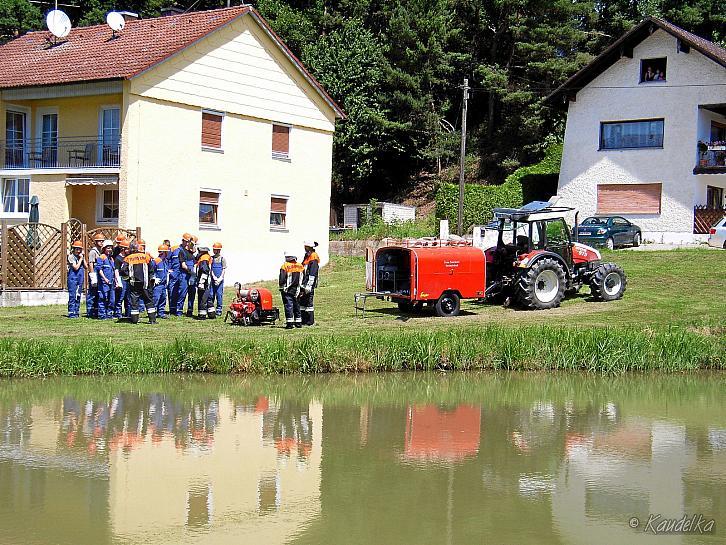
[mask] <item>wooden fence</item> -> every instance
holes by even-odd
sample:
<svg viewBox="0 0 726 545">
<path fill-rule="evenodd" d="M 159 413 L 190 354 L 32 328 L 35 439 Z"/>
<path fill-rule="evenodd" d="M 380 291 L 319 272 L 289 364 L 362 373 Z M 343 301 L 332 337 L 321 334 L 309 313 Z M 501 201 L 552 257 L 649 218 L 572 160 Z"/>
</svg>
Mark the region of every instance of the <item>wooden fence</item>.
<svg viewBox="0 0 726 545">
<path fill-rule="evenodd" d="M 140 238 L 140 228 L 130 230 L 111 227 L 88 230 L 86 225 L 76 219 L 72 219 L 62 224 L 60 229 L 50 225 L 38 223 L 23 223 L 10 226 L 4 221 L 0 226 L 0 290 L 61 290 L 66 288 L 67 278 L 66 273 L 67 269 L 66 260 L 72 243 L 77 240 L 85 241 L 84 248 L 85 257 L 93 244 L 93 236 L 99 232 L 107 239 L 113 240 L 120 232 L 131 238 Z"/>
<path fill-rule="evenodd" d="M 726 216 L 726 208 L 717 208 L 702 206 L 694 206 L 694 225 L 693 230 L 694 234 L 708 234 L 711 227 L 724 216 Z"/>
</svg>

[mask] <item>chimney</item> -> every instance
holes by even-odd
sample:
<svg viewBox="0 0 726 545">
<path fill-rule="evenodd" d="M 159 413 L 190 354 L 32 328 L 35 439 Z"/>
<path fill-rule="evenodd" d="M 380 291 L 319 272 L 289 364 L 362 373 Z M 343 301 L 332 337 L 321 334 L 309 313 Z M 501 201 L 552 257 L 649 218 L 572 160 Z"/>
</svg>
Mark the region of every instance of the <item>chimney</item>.
<svg viewBox="0 0 726 545">
<path fill-rule="evenodd" d="M 136 20 L 140 19 L 139 14 L 137 13 L 132 12 L 128 11 L 121 11 L 117 12 L 120 13 L 123 17 L 125 21 Z"/>
<path fill-rule="evenodd" d="M 173 7 L 169 6 L 171 7 L 165 7 L 160 9 L 161 17 L 168 16 L 182 14 L 186 11 L 185 10 L 181 8 L 177 7 Z"/>
</svg>

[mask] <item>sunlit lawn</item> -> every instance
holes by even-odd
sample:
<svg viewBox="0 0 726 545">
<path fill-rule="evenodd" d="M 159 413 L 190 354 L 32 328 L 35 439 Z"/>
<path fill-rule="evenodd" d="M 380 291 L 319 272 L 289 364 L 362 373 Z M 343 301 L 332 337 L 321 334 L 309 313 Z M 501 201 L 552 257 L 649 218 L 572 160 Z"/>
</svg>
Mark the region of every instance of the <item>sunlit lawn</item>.
<svg viewBox="0 0 726 545">
<path fill-rule="evenodd" d="M 29 338 L 107 338 L 120 342 L 163 341 L 186 337 L 199 340 L 218 341 L 245 336 L 253 336 L 260 339 L 289 335 L 295 336 L 349 334 L 364 331 L 418 330 L 430 328 L 477 328 L 487 324 L 502 324 L 516 327 L 521 324 L 546 323 L 564 326 L 618 326 L 639 329 L 657 329 L 675 326 L 699 328 L 721 335 L 726 324 L 726 251 L 690 249 L 652 252 L 621 251 L 606 253 L 603 259 L 615 261 L 622 265 L 628 276 L 628 287 L 623 300 L 609 303 L 591 302 L 588 288 L 584 288 L 579 296 L 565 301 L 560 308 L 548 311 L 524 311 L 464 301 L 461 316 L 454 318 L 438 318 L 431 315 L 401 316 L 393 303 L 370 300 L 366 318 L 355 317 L 353 305 L 353 293 L 364 290 L 364 263 L 362 258 L 336 258 L 322 271 L 321 285 L 316 294 L 316 327 L 286 332 L 280 325 L 243 328 L 225 323 L 221 320 L 201 322 L 186 318 L 171 318 L 156 325 L 103 322 L 88 319 L 68 320 L 63 306 L 0 309 L 0 337 Z M 282 307 L 274 282 L 266 282 L 266 286 L 273 288 L 276 306 Z M 229 289 L 226 295 L 230 300 L 233 294 Z"/>
</svg>

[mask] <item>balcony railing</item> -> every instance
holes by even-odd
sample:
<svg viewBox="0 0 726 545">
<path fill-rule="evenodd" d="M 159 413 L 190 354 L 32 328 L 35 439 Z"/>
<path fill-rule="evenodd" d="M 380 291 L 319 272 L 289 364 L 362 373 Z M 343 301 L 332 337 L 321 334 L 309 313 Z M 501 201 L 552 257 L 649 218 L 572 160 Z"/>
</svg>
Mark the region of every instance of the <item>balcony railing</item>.
<svg viewBox="0 0 726 545">
<path fill-rule="evenodd" d="M 96 136 L 92 137 L 10 140 L 0 141 L 0 168 L 7 169 L 47 169 L 115 167 L 120 167 L 120 137 L 111 139 L 102 139 Z"/>
<path fill-rule="evenodd" d="M 699 142 L 698 147 L 698 154 L 699 160 L 698 164 L 694 170 L 694 174 L 722 173 L 726 173 L 726 141 L 718 141 L 716 142 Z"/>
</svg>

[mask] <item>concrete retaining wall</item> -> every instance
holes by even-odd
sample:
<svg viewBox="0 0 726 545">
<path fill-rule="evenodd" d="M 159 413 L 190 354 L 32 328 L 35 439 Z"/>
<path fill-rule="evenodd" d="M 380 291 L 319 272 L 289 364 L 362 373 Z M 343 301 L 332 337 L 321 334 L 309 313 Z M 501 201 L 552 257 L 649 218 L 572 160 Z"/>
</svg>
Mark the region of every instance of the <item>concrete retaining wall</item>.
<svg viewBox="0 0 726 545">
<path fill-rule="evenodd" d="M 57 305 L 68 305 L 68 292 L 64 290 L 43 290 L 21 291 L 6 291 L 0 291 L 0 308 L 5 307 L 30 306 Z"/>
</svg>

